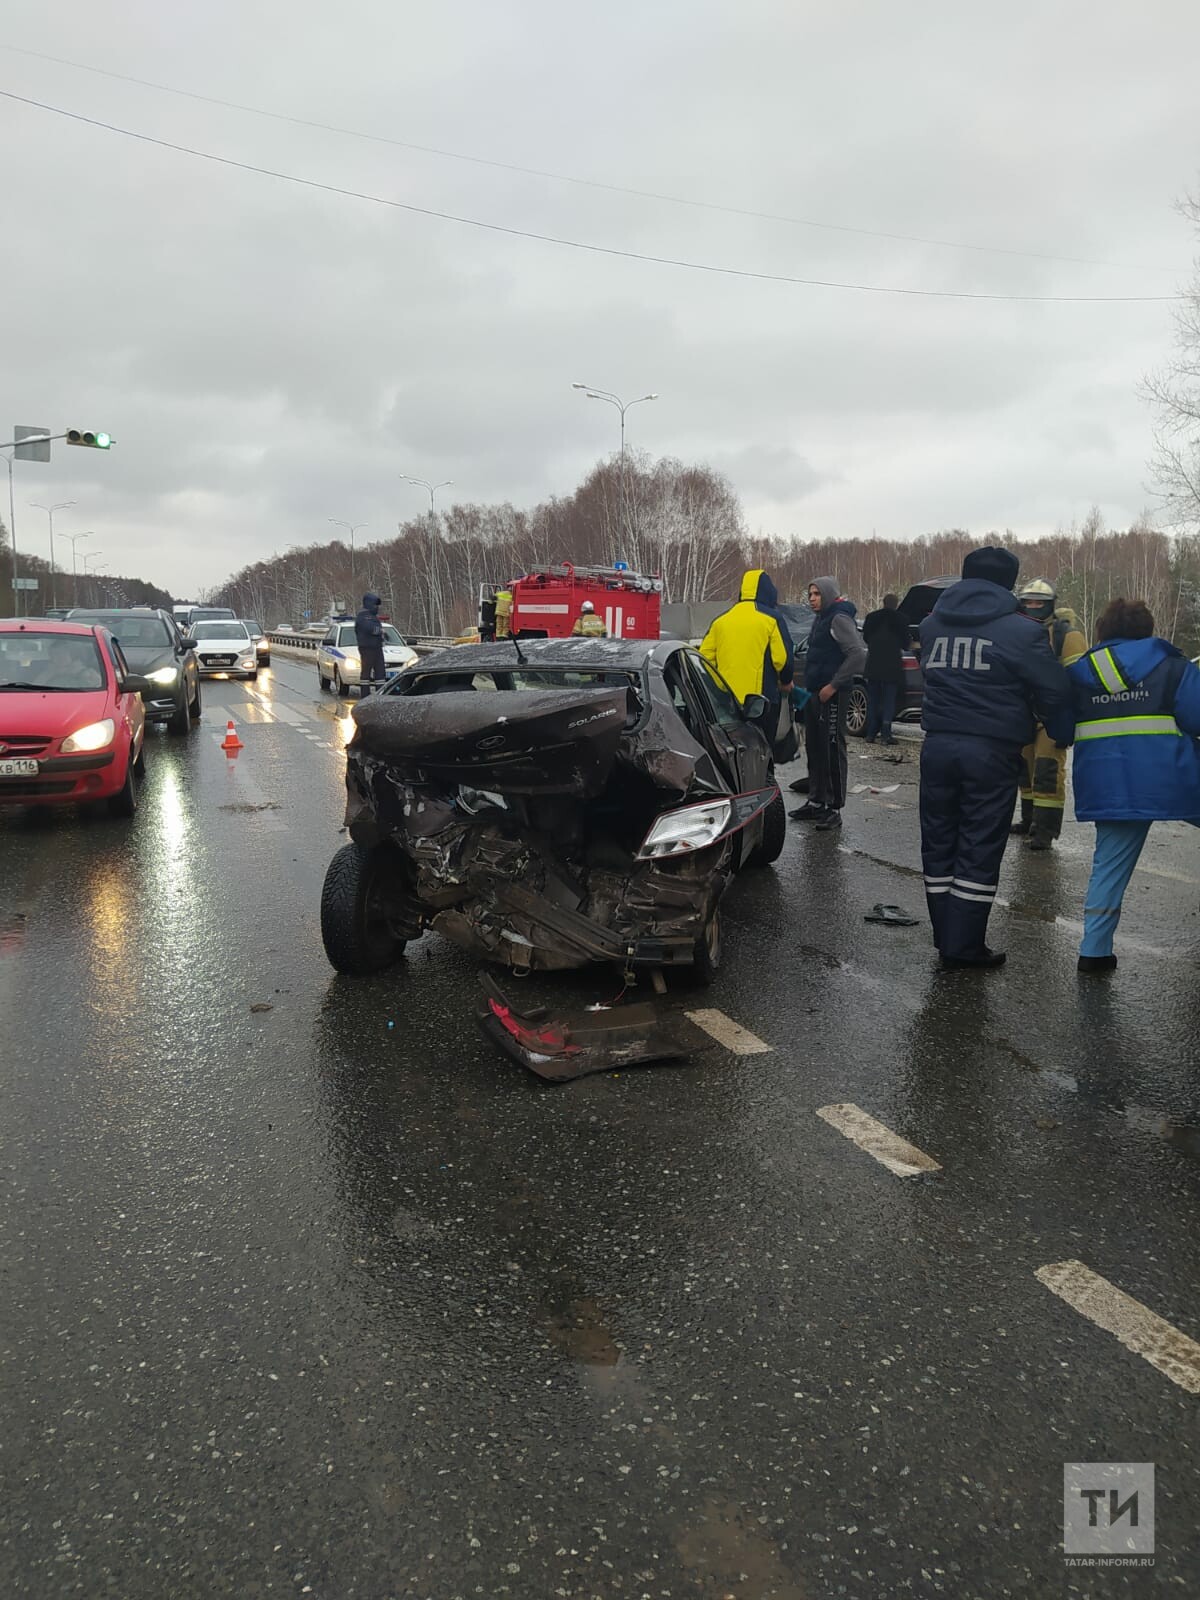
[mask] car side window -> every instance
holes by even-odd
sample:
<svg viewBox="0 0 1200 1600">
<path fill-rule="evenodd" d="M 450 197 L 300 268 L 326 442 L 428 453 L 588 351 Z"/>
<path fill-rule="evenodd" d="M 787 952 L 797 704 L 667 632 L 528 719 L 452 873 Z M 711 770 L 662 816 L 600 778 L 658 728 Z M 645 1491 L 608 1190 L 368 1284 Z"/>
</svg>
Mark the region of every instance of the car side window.
<svg viewBox="0 0 1200 1600">
<path fill-rule="evenodd" d="M 673 707 L 687 729 L 695 737 L 697 732 L 693 707 L 688 702 L 683 683 L 683 673 L 682 656 L 678 654 L 666 663 L 663 673 L 664 682 L 670 694 Z"/>
<path fill-rule="evenodd" d="M 742 728 L 745 724 L 745 718 L 740 701 L 720 675 L 699 653 L 688 651 L 688 665 L 704 702 L 709 707 L 713 721 L 725 728 Z"/>
<path fill-rule="evenodd" d="M 323 645 L 330 646 L 336 644 L 336 630 L 330 629 L 322 641 Z"/>
</svg>

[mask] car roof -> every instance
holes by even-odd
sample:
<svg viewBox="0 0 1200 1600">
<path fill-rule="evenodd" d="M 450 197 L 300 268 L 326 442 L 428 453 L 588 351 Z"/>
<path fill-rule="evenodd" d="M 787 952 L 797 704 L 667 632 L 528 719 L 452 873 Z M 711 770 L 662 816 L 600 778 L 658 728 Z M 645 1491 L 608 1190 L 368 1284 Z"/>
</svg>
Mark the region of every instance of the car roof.
<svg viewBox="0 0 1200 1600">
<path fill-rule="evenodd" d="M 611 639 L 584 636 L 565 639 L 519 640 L 520 658 L 512 641 L 450 647 L 427 655 L 413 671 L 463 671 L 465 667 L 480 669 L 511 668 L 524 666 L 551 669 L 619 669 L 639 671 L 652 664 L 660 665 L 673 654 L 687 646 L 685 641 L 661 639 Z"/>
<path fill-rule="evenodd" d="M 92 624 L 81 621 L 74 621 L 28 617 L 20 618 L 0 619 L 0 629 L 6 632 L 27 631 L 42 633 L 59 633 L 70 636 L 91 635 L 109 631 L 100 624 Z"/>
<path fill-rule="evenodd" d="M 172 617 L 164 608 L 138 607 L 93 606 L 72 608 L 66 620 L 102 615 L 107 616 L 133 616 L 144 617 L 149 616 Z"/>
</svg>

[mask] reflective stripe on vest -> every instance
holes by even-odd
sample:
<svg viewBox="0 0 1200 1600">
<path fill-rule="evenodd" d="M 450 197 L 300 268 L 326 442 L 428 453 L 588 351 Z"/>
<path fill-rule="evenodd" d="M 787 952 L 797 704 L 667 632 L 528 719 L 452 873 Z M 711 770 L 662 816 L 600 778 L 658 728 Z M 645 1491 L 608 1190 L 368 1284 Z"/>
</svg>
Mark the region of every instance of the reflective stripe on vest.
<svg viewBox="0 0 1200 1600">
<path fill-rule="evenodd" d="M 1076 742 L 1109 737 L 1136 735 L 1166 735 L 1183 736 L 1174 717 L 1166 715 L 1145 715 L 1141 716 L 1122 716 L 1091 720 L 1080 722 L 1076 728 Z"/>
<path fill-rule="evenodd" d="M 1092 664 L 1101 683 L 1107 693 L 1112 694 L 1120 693 L 1129 687 L 1123 676 L 1111 650 L 1106 648 L 1092 653 Z"/>
</svg>

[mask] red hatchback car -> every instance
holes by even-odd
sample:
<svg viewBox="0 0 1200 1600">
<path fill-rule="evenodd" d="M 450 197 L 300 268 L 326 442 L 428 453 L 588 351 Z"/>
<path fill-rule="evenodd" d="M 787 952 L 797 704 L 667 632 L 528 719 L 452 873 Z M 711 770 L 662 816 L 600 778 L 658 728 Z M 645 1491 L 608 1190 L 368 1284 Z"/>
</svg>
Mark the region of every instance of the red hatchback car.
<svg viewBox="0 0 1200 1600">
<path fill-rule="evenodd" d="M 132 816 L 137 805 L 136 780 L 144 770 L 145 715 L 140 695 L 153 689 L 148 680 L 131 673 L 115 638 L 102 626 L 30 618 L 22 620 L 0 620 L 0 803 L 38 806 L 102 801 L 113 816 Z"/>
</svg>

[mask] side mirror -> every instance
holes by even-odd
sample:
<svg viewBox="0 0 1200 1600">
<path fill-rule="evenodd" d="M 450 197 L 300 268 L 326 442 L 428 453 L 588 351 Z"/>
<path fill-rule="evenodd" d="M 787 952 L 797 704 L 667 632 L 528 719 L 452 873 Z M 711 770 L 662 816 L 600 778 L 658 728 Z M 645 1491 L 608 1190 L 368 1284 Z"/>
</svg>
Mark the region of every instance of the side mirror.
<svg viewBox="0 0 1200 1600">
<path fill-rule="evenodd" d="M 188 654 L 194 647 L 195 641 L 188 638 L 182 638 L 176 644 L 175 649 L 175 653 L 180 656 Z"/>
<path fill-rule="evenodd" d="M 125 675 L 120 686 L 121 692 L 137 694 L 143 697 L 151 695 L 156 691 L 156 687 L 149 678 L 141 675 L 129 673 Z"/>
<path fill-rule="evenodd" d="M 755 723 L 763 719 L 769 708 L 769 702 L 766 697 L 760 694 L 750 694 L 743 703 L 743 712 L 748 722 Z"/>
</svg>

